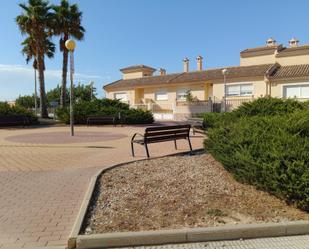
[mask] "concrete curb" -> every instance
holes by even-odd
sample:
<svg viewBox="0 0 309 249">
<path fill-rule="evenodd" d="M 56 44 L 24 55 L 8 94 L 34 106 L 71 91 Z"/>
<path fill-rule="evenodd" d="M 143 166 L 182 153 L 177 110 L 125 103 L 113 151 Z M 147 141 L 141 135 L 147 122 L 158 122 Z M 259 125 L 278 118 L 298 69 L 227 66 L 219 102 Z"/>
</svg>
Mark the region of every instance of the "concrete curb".
<svg viewBox="0 0 309 249">
<path fill-rule="evenodd" d="M 276 223 L 260 224 L 238 225 L 230 225 L 222 227 L 199 228 L 153 231 L 131 232 L 110 233 L 89 235 L 77 235 L 76 248 L 79 249 L 90 249 L 112 247 L 121 247 L 145 245 L 157 245 L 171 243 L 186 243 L 221 240 L 245 239 L 273 237 L 309 234 L 309 221 L 298 221 L 294 222 Z"/>
<path fill-rule="evenodd" d="M 101 169 L 94 175 L 91 178 L 87 189 L 79 211 L 68 239 L 68 244 L 67 248 L 70 249 L 75 249 L 76 247 L 76 240 L 83 224 L 83 221 L 87 212 L 88 207 L 92 197 L 98 177 L 103 173 L 114 168 L 122 166 L 131 163 L 153 159 L 156 159 L 168 156 L 172 156 L 186 154 L 189 152 L 178 152 L 180 153 L 176 153 L 168 155 L 149 158 L 151 159 L 145 158 L 129 161 L 122 163 L 113 165 L 105 167 Z M 193 154 L 194 153 L 204 150 L 202 149 L 196 149 L 198 150 L 193 150 Z"/>
<path fill-rule="evenodd" d="M 91 249 L 107 247 L 119 247 L 145 245 L 154 245 L 172 243 L 183 243 L 208 241 L 241 239 L 286 236 L 309 234 L 309 221 L 301 221 L 278 223 L 255 224 L 237 225 L 229 225 L 221 227 L 197 228 L 152 231 L 130 232 L 122 232 L 87 235 L 79 235 L 85 216 L 95 188 L 98 177 L 103 173 L 114 168 L 135 162 L 149 160 L 143 158 L 109 166 L 98 171 L 91 179 L 89 184 L 75 223 L 69 237 L 67 249 Z M 174 154 L 150 158 L 153 159 L 161 158 L 163 157 L 187 154 L 187 151 Z M 195 154 L 203 149 L 194 150 Z"/>
</svg>

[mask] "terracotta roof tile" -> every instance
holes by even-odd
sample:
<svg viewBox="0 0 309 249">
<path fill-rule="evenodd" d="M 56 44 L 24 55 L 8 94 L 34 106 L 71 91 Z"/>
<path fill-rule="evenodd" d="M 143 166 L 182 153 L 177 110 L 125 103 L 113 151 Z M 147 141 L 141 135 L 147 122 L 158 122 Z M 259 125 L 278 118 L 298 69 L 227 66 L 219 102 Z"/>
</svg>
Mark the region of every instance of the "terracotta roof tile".
<svg viewBox="0 0 309 249">
<path fill-rule="evenodd" d="M 282 45 L 277 45 L 273 46 L 265 46 L 253 48 L 249 48 L 244 50 L 240 52 L 241 57 L 246 57 L 260 55 L 267 55 L 274 54 L 276 50 L 280 51 L 284 48 L 283 47 Z"/>
<path fill-rule="evenodd" d="M 180 73 L 170 74 L 159 76 L 151 76 L 133 79 L 121 80 L 116 81 L 105 86 L 104 85 L 104 89 L 120 89 L 136 87 L 140 87 L 150 85 L 162 84 L 171 83 L 180 83 L 193 82 L 213 80 L 218 80 L 223 79 L 222 70 L 224 68 L 219 68 L 217 69 L 212 69 L 201 71 L 197 71 L 185 73 Z M 230 78 L 253 77 L 264 76 L 275 64 L 264 64 L 266 65 L 243 66 L 229 67 L 224 67 L 228 70 L 227 77 Z"/>
<path fill-rule="evenodd" d="M 303 46 L 294 47 L 284 48 L 275 56 L 278 57 L 282 57 L 294 55 L 298 55 L 309 54 L 309 45 L 301 45 Z"/>
<path fill-rule="evenodd" d="M 309 77 L 309 64 L 304 64 L 302 65 L 283 66 L 282 66 L 273 72 L 273 73 L 270 77 L 271 80 L 288 79 L 294 79 L 306 77 Z"/>
<path fill-rule="evenodd" d="M 119 71 L 128 71 L 140 69 L 148 69 L 154 71 L 156 71 L 156 69 L 142 64 L 138 65 L 135 65 L 119 69 L 121 70 Z"/>
<path fill-rule="evenodd" d="M 168 75 L 156 76 L 149 76 L 140 78 L 132 79 L 120 80 L 116 81 L 104 86 L 104 89 L 117 88 L 129 88 L 142 86 L 156 84 L 162 84 L 167 83 L 172 79 L 180 75 L 181 74 L 166 74 Z"/>
<path fill-rule="evenodd" d="M 181 74 L 180 76 L 170 81 L 173 83 L 192 82 L 197 81 L 218 80 L 223 79 L 222 70 L 223 68 L 220 68 L 216 69 L 212 69 L 201 71 L 197 71 L 186 73 Z M 230 78 L 252 77 L 259 76 L 264 76 L 266 73 L 274 64 L 266 64 L 264 65 L 244 66 L 228 67 L 224 67 L 228 70 L 227 73 L 227 77 Z"/>
</svg>

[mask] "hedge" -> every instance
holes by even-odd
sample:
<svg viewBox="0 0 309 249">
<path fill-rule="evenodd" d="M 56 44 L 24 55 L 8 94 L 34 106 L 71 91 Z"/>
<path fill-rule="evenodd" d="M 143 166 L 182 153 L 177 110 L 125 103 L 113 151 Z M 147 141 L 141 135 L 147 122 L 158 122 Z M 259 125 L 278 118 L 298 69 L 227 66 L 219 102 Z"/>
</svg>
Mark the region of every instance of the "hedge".
<svg viewBox="0 0 309 249">
<path fill-rule="evenodd" d="M 249 105 L 244 105 L 230 114 L 219 114 L 210 122 L 210 114 L 204 119 L 213 125 L 208 130 L 208 138 L 204 143 L 206 149 L 230 171 L 239 181 L 254 185 L 259 188 L 267 191 L 288 202 L 294 204 L 305 211 L 309 211 L 309 111 L 307 107 L 307 103 L 296 103 L 290 100 L 264 99 L 260 99 L 253 102 Z"/>
<path fill-rule="evenodd" d="M 117 100 L 103 99 L 99 99 L 92 101 L 80 101 L 74 104 L 74 120 L 76 124 L 86 124 L 87 117 L 93 115 L 103 116 L 110 115 L 118 115 L 118 113 L 127 118 L 125 120 L 127 124 L 144 124 L 153 123 L 154 121 L 152 113 L 148 111 L 144 111 L 139 109 L 130 109 L 128 105 Z M 59 120 L 65 123 L 69 123 L 69 108 L 60 108 L 56 110 L 56 114 Z"/>
<path fill-rule="evenodd" d="M 30 122 L 30 124 L 37 124 L 38 122 L 38 120 L 34 113 L 22 107 L 18 106 L 11 106 L 6 102 L 0 102 L 0 116 L 4 116 L 21 115 L 26 116 Z"/>
</svg>

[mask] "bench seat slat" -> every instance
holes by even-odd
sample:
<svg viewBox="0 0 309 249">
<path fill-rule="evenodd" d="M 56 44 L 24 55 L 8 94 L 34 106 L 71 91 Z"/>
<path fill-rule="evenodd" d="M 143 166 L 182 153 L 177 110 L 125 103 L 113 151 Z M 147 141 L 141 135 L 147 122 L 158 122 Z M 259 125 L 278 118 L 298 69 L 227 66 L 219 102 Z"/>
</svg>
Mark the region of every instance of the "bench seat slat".
<svg viewBox="0 0 309 249">
<path fill-rule="evenodd" d="M 167 126 L 163 126 L 149 127 L 145 129 L 145 133 L 152 131 L 157 131 L 178 129 L 183 129 L 185 128 L 190 129 L 191 126 L 189 124 L 187 125 L 183 125 Z"/>
<path fill-rule="evenodd" d="M 179 130 L 175 130 L 158 132 L 151 132 L 145 133 L 145 137 L 152 137 L 157 136 L 168 135 L 172 135 L 181 134 L 188 133 L 189 131 L 189 129 L 181 129 Z"/>
<path fill-rule="evenodd" d="M 185 134 L 180 134 L 178 135 L 172 135 L 166 136 L 154 137 L 145 139 L 146 142 L 148 143 L 152 143 L 162 141 L 172 141 L 180 139 L 185 139 L 189 137 Z"/>
</svg>

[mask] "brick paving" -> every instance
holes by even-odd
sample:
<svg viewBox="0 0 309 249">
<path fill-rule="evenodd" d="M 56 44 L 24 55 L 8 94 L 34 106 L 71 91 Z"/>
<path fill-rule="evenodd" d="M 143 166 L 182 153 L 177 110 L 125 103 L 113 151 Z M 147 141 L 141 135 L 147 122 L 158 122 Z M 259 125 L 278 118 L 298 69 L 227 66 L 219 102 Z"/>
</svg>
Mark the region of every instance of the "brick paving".
<svg viewBox="0 0 309 249">
<path fill-rule="evenodd" d="M 132 248 L 139 249 L 309 249 L 309 235 L 304 235 L 302 236 L 292 236 L 286 237 L 266 238 L 259 239 L 239 240 L 224 241 L 212 242 L 192 243 L 184 244 L 176 244 L 153 246 L 129 247 L 125 249 L 134 249 Z"/>
<path fill-rule="evenodd" d="M 67 141 L 65 134 L 69 132 L 68 127 L 54 127 L 38 129 L 0 129 L 0 249 L 34 248 L 39 247 L 52 248 L 57 247 L 64 248 L 78 212 L 82 200 L 90 179 L 99 169 L 118 163 L 145 158 L 145 153 L 142 146 L 136 146 L 136 158 L 132 158 L 130 154 L 130 138 L 136 132 L 142 132 L 144 127 L 76 127 L 76 134 L 104 132 L 109 139 L 82 139 L 78 141 Z M 166 147 L 163 143 L 149 145 L 151 156 L 158 156 L 170 154 L 175 152 L 173 143 L 166 142 Z M 192 137 L 193 148 L 202 148 L 202 136 Z M 184 141 L 179 143 L 179 151 L 188 150 L 188 145 Z M 44 142 L 44 136 L 53 137 L 51 133 L 55 135 L 50 143 Z M 61 134 L 57 144 L 55 139 L 57 134 Z M 117 137 L 110 134 L 118 134 Z"/>
</svg>

